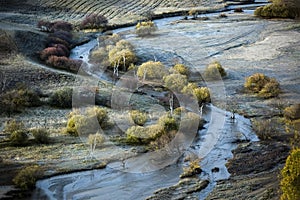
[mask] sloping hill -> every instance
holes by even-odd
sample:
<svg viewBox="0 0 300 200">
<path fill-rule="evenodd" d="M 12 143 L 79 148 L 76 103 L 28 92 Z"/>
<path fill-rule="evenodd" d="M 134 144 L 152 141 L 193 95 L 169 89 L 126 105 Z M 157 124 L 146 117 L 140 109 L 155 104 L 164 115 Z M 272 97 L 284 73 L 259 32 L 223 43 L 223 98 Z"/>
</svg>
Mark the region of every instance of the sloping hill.
<svg viewBox="0 0 300 200">
<path fill-rule="evenodd" d="M 41 7 L 48 7 L 46 8 L 56 11 L 52 13 L 48 13 L 54 18 L 61 19 L 67 19 L 73 21 L 77 21 L 82 19 L 88 14 L 94 13 L 99 14 L 106 16 L 109 20 L 111 24 L 121 24 L 136 21 L 140 19 L 148 13 L 151 12 L 157 15 L 160 15 L 164 13 L 171 13 L 191 10 L 191 8 L 201 9 L 220 8 L 225 6 L 222 0 L 143 0 L 145 1 L 137 0 L 51 0 L 35 0 L 35 5 L 39 5 Z"/>
</svg>

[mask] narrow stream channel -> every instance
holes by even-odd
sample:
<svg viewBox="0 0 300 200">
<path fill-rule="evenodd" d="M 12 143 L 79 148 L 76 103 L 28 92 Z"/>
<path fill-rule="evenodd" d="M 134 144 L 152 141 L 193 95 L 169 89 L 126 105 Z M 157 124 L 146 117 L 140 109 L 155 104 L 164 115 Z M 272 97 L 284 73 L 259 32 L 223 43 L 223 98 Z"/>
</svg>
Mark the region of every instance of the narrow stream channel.
<svg viewBox="0 0 300 200">
<path fill-rule="evenodd" d="M 52 177 L 47 179 L 38 181 L 37 186 L 32 199 L 73 199 L 75 200 L 84 199 L 111 200 L 109 199 L 135 200 L 144 199 L 152 194 L 155 190 L 176 184 L 179 180 L 179 176 L 182 172 L 182 164 L 178 163 L 156 171 L 144 173 L 131 173 L 120 170 L 116 167 L 108 165 L 105 169 L 74 173 Z M 217 108 L 212 105 L 208 105 L 203 114 L 203 116 L 208 122 L 203 130 L 199 131 L 194 142 L 188 150 L 192 152 L 202 159 L 201 166 L 204 172 L 201 177 L 210 181 L 210 185 L 199 193 L 199 199 L 204 199 L 212 191 L 218 180 L 228 179 L 230 175 L 225 166 L 228 160 L 233 157 L 232 152 L 237 146 L 237 141 L 245 140 L 250 141 L 257 141 L 258 139 L 252 130 L 250 121 L 242 116 L 235 114 L 235 119 L 231 119 L 231 113 Z M 78 59 L 80 55 L 84 61 L 88 61 L 89 51 L 97 45 L 97 41 L 93 40 L 88 43 L 74 49 L 70 57 Z M 183 17 L 174 17 L 155 21 L 159 27 L 166 25 L 172 21 L 181 19 Z M 115 32 L 127 31 L 134 28 L 132 27 L 115 30 Z M 256 5 L 246 5 L 249 7 L 258 6 Z M 212 172 L 216 167 L 218 172 Z M 219 13 L 209 14 L 212 15 L 218 15 Z"/>
</svg>

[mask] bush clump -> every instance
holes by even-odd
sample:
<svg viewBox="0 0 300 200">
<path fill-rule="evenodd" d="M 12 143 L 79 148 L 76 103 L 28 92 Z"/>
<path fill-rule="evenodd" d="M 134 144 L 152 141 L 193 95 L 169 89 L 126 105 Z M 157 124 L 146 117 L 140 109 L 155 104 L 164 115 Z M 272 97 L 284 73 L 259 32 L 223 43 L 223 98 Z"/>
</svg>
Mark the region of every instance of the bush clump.
<svg viewBox="0 0 300 200">
<path fill-rule="evenodd" d="M 189 75 L 189 71 L 188 67 L 187 67 L 183 64 L 177 64 L 173 66 L 170 70 L 171 73 L 178 73 L 182 75 L 188 76 Z"/>
<path fill-rule="evenodd" d="M 49 57 L 48 58 L 45 63 L 55 68 L 69 71 L 74 72 L 78 72 L 82 64 L 82 62 L 81 60 L 77 60 L 71 59 L 65 56 L 59 56 L 53 55 Z"/>
<path fill-rule="evenodd" d="M 11 141 L 12 145 L 17 146 L 22 146 L 26 144 L 28 140 L 28 138 L 27 131 L 23 130 L 17 130 L 13 132 L 12 132 L 10 136 L 10 143 Z"/>
<path fill-rule="evenodd" d="M 13 181 L 15 185 L 19 188 L 23 190 L 31 190 L 35 188 L 36 181 L 41 178 L 42 178 L 43 174 L 43 171 L 41 167 L 37 165 L 32 165 L 34 166 L 29 166 L 24 168 L 18 172 L 18 174 L 14 177 Z"/>
<path fill-rule="evenodd" d="M 296 200 L 300 199 L 300 150 L 299 148 L 297 149 L 293 149 L 287 159 L 284 167 L 281 172 L 282 179 L 281 180 L 280 185 L 282 192 L 281 199 L 284 200 L 286 199 L 291 200 Z"/>
<path fill-rule="evenodd" d="M 259 7 L 255 10 L 254 14 L 257 16 L 269 18 L 295 18 L 296 16 L 296 15 L 293 11 L 293 9 L 283 4 L 272 3 L 261 7 Z"/>
<path fill-rule="evenodd" d="M 253 123 L 253 128 L 255 132 L 259 138 L 260 140 L 264 141 L 268 140 L 272 140 L 276 134 L 277 132 L 277 131 L 274 125 L 275 124 L 273 120 L 269 119 L 265 120 L 254 120 Z"/>
<path fill-rule="evenodd" d="M 67 47 L 61 47 L 65 45 L 59 44 L 61 45 L 56 44 L 56 45 L 46 48 L 41 51 L 40 56 L 41 60 L 46 61 L 51 56 L 66 56 L 64 57 L 68 56 L 67 53 L 68 53 L 65 48 Z"/>
<path fill-rule="evenodd" d="M 168 74 L 168 72 L 165 67 L 161 62 L 148 61 L 148 62 L 143 63 L 142 65 L 138 67 L 137 73 L 138 77 L 144 80 L 162 80 L 164 76 Z"/>
<path fill-rule="evenodd" d="M 47 130 L 46 128 L 36 128 L 29 131 L 32 133 L 32 134 L 36 142 L 40 143 L 41 144 L 48 144 L 50 141 L 50 134 Z"/>
<path fill-rule="evenodd" d="M 71 88 L 64 88 L 62 89 L 56 90 L 56 91 L 52 93 L 48 101 L 51 106 L 61 108 L 72 108 L 72 101 L 73 89 Z"/>
<path fill-rule="evenodd" d="M 176 92 L 180 92 L 188 83 L 188 81 L 186 75 L 176 74 L 171 74 L 164 77 L 163 78 L 164 82 L 164 86 L 170 90 Z"/>
<path fill-rule="evenodd" d="M 149 147 L 150 150 L 158 150 L 165 147 L 173 140 L 176 135 L 177 132 L 175 131 L 168 131 L 170 132 L 165 132 L 159 137 L 153 141 L 150 142 Z"/>
<path fill-rule="evenodd" d="M 109 122 L 109 118 L 107 112 L 105 108 L 97 106 L 93 106 L 95 107 L 90 107 L 86 109 L 86 113 L 89 118 L 93 118 L 96 117 L 99 124 L 101 128 L 105 128 L 108 127 L 109 123 L 107 122 Z"/>
<path fill-rule="evenodd" d="M 93 134 L 97 132 L 100 128 L 107 128 L 109 125 L 109 118 L 107 112 L 104 108 L 96 106 L 92 107 L 88 107 L 85 111 L 86 112 L 82 114 L 77 110 L 76 110 L 70 113 L 68 117 L 67 128 L 66 126 L 65 133 L 74 136 L 84 135 L 88 136 L 89 134 Z"/>
<path fill-rule="evenodd" d="M 136 28 L 136 34 L 139 36 L 148 36 L 154 33 L 157 29 L 157 28 L 156 24 L 152 21 L 148 21 L 146 22 L 140 22 L 136 25 L 135 30 Z"/>
<path fill-rule="evenodd" d="M 130 118 L 132 119 L 133 123 L 137 125 L 142 126 L 146 123 L 147 119 L 147 114 L 143 112 L 136 110 L 131 110 L 130 113 Z"/>
<path fill-rule="evenodd" d="M 210 92 L 208 88 L 206 87 L 199 87 L 194 83 L 189 83 L 183 88 L 182 93 L 193 96 L 198 102 L 199 104 L 200 105 L 204 103 L 208 103 L 211 102 Z"/>
<path fill-rule="evenodd" d="M 138 145 L 149 144 L 150 142 L 155 140 L 165 133 L 165 131 L 163 127 L 159 125 L 151 125 L 146 127 L 138 126 L 133 126 L 126 130 L 126 142 L 130 144 Z"/>
<path fill-rule="evenodd" d="M 80 29 L 104 29 L 106 26 L 108 22 L 107 18 L 104 16 L 100 14 L 88 14 L 81 23 L 80 25 Z"/>
<path fill-rule="evenodd" d="M 68 134 L 72 136 L 78 136 L 83 133 L 84 130 L 88 130 L 91 128 L 88 126 L 87 119 L 85 116 L 81 115 L 77 114 L 79 115 L 73 115 L 69 118 L 67 123 L 67 127 L 65 131 Z"/>
<path fill-rule="evenodd" d="M 177 120 L 173 117 L 167 114 L 162 116 L 158 119 L 158 124 L 167 132 L 174 130 L 177 131 L 179 127 L 178 124 Z"/>
<path fill-rule="evenodd" d="M 184 178 L 193 176 L 197 174 L 200 174 L 202 171 L 200 164 L 201 159 L 195 159 L 197 160 L 190 161 L 190 163 L 188 167 L 184 167 L 183 169 L 183 173 L 180 176 L 180 178 Z"/>
<path fill-rule="evenodd" d="M 112 68 L 117 68 L 121 67 L 121 70 L 126 71 L 130 65 L 135 63 L 137 59 L 132 45 L 128 42 L 124 40 L 119 40 L 121 41 L 117 42 L 115 46 L 110 50 L 109 51 L 108 55 L 108 59 Z"/>
<path fill-rule="evenodd" d="M 296 105 L 292 105 L 284 109 L 284 117 L 287 119 L 291 120 L 295 120 L 300 119 L 300 104 L 294 104 Z"/>
<path fill-rule="evenodd" d="M 15 119 L 7 121 L 6 121 L 4 125 L 4 129 L 3 132 L 7 134 L 11 134 L 16 131 L 22 130 L 26 130 L 24 123 L 20 121 L 16 121 Z"/>
<path fill-rule="evenodd" d="M 217 80 L 221 78 L 219 77 L 223 77 L 227 75 L 226 74 L 225 70 L 220 63 L 221 62 L 215 61 L 211 63 L 207 66 L 207 67 L 204 72 L 204 77 L 208 80 Z"/>
<path fill-rule="evenodd" d="M 187 112 L 186 114 L 185 112 L 180 123 L 181 124 L 180 129 L 183 131 L 195 130 L 196 127 L 198 131 L 199 130 L 202 128 L 203 128 L 204 123 L 202 120 L 200 124 L 200 116 L 198 114 L 191 112 Z"/>
<path fill-rule="evenodd" d="M 17 112 L 21 112 L 23 111 L 25 107 L 31 107 L 40 106 L 41 104 L 40 98 L 38 93 L 35 91 L 31 89 L 24 87 L 19 87 L 21 88 L 11 90 L 6 92 L 2 94 L 0 94 L 0 103 L 1 111 L 5 113 L 11 114 Z"/>
<path fill-rule="evenodd" d="M 210 93 L 209 89 L 206 87 L 198 87 L 194 89 L 193 94 L 196 98 L 199 104 L 207 103 L 211 102 Z"/>
<path fill-rule="evenodd" d="M 258 94 L 258 96 L 265 98 L 277 97 L 279 95 L 280 91 L 280 86 L 277 80 L 273 78 L 269 78 L 269 77 L 261 73 L 256 73 L 246 78 L 246 80 L 244 86 L 247 90 L 253 93 Z"/>
</svg>

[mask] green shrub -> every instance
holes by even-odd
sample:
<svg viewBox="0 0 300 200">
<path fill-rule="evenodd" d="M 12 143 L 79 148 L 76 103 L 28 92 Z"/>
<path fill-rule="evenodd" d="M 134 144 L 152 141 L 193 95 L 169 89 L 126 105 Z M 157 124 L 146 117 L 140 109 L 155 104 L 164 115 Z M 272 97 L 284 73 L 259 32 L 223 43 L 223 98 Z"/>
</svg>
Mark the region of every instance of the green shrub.
<svg viewBox="0 0 300 200">
<path fill-rule="evenodd" d="M 189 95 L 191 95 L 195 97 L 199 104 L 206 103 L 207 103 L 211 102 L 210 93 L 209 89 L 206 87 L 199 87 L 194 83 L 189 83 L 182 89 L 182 93 Z"/>
<path fill-rule="evenodd" d="M 11 134 L 16 131 L 26 131 L 26 130 L 25 126 L 23 122 L 16 121 L 15 119 L 7 121 L 6 121 L 4 125 L 4 129 L 3 132 L 7 134 Z"/>
<path fill-rule="evenodd" d="M 50 141 L 50 134 L 47 130 L 46 128 L 35 128 L 30 131 L 32 134 L 36 142 L 40 143 L 41 144 L 48 144 Z"/>
<path fill-rule="evenodd" d="M 275 97 L 279 95 L 280 91 L 280 86 L 278 82 L 274 78 L 270 78 L 261 73 L 256 73 L 246 78 L 246 80 L 244 86 L 247 90 L 253 93 L 255 93 L 259 96 L 265 98 Z"/>
<path fill-rule="evenodd" d="M 98 62 L 103 66 L 110 66 L 109 57 L 108 59 L 109 52 L 105 47 L 101 47 L 97 49 L 92 51 L 91 54 L 91 60 L 97 62 Z"/>
<path fill-rule="evenodd" d="M 255 10 L 254 15 L 262 17 L 273 18 L 295 18 L 296 16 L 296 12 L 295 14 L 294 9 L 283 4 L 279 4 L 273 3 L 274 4 L 270 4 L 260 7 L 259 7 Z"/>
<path fill-rule="evenodd" d="M 88 130 L 87 119 L 85 116 L 79 115 L 73 115 L 73 116 L 69 118 L 67 124 L 66 133 L 73 136 L 78 136 L 82 133 L 81 131 L 86 127 Z"/>
<path fill-rule="evenodd" d="M 109 125 L 109 118 L 106 109 L 101 107 L 95 106 L 93 107 L 88 107 L 85 112 L 84 115 L 80 114 L 79 110 L 73 110 L 73 111 L 69 113 L 68 118 L 67 126 L 65 130 L 65 133 L 75 136 L 82 135 L 86 135 L 92 134 L 96 132 L 101 128 L 107 128 Z"/>
<path fill-rule="evenodd" d="M 136 28 L 136 34 L 139 36 L 146 36 L 150 35 L 156 31 L 157 29 L 157 27 L 155 23 L 151 21 L 146 21 L 148 22 L 140 22 L 136 25 L 135 30 Z"/>
<path fill-rule="evenodd" d="M 147 127 L 137 126 L 133 126 L 126 130 L 126 141 L 127 143 L 137 145 L 148 144 L 152 141 L 153 141 L 165 133 L 164 128 L 159 125 L 151 125 Z"/>
<path fill-rule="evenodd" d="M 142 144 L 146 144 L 148 140 L 148 138 L 146 134 L 146 128 L 141 126 L 133 126 L 128 129 L 127 128 L 126 135 L 126 142 L 130 144 L 135 144 L 137 145 Z"/>
<path fill-rule="evenodd" d="M 265 84 L 261 91 L 258 94 L 260 97 L 267 98 L 277 97 L 280 93 L 280 85 L 276 79 L 272 78 L 271 78 L 269 82 Z"/>
<path fill-rule="evenodd" d="M 189 74 L 189 69 L 183 64 L 177 64 L 175 65 L 170 69 L 171 73 L 178 73 L 182 75 L 188 76 Z"/>
<path fill-rule="evenodd" d="M 28 136 L 26 131 L 24 130 L 17 130 L 13 132 L 12 132 L 10 136 L 10 140 L 13 145 L 18 146 L 22 146 L 26 144 L 28 140 Z"/>
<path fill-rule="evenodd" d="M 144 80 L 151 80 L 155 79 L 162 80 L 164 76 L 168 74 L 168 73 L 164 65 L 160 62 L 149 61 L 145 63 L 138 67 L 137 73 L 138 77 Z"/>
<path fill-rule="evenodd" d="M 282 191 L 281 200 L 296 200 L 300 199 L 300 150 L 299 148 L 297 149 L 293 149 L 287 159 L 284 167 L 281 172 L 282 180 L 281 178 L 280 186 Z"/>
<path fill-rule="evenodd" d="M 266 119 L 268 120 L 255 120 L 251 123 L 253 123 L 253 128 L 255 132 L 259 138 L 260 140 L 264 141 L 268 140 L 272 140 L 276 134 L 277 132 L 276 128 L 274 126 L 275 122 L 270 119 Z"/>
<path fill-rule="evenodd" d="M 163 78 L 164 82 L 164 86 L 170 90 L 177 92 L 179 92 L 188 84 L 187 77 L 185 75 L 177 74 L 172 74 L 168 75 Z"/>
<path fill-rule="evenodd" d="M 221 78 L 219 77 L 223 77 L 227 75 L 226 74 L 225 70 L 220 63 L 221 62 L 215 61 L 211 63 L 207 66 L 207 67 L 204 72 L 204 77 L 208 80 L 217 80 Z"/>
<path fill-rule="evenodd" d="M 36 181 L 43 176 L 43 172 L 42 168 L 36 165 L 33 166 L 29 166 L 20 170 L 13 180 L 14 184 L 18 187 L 23 190 L 31 190 L 35 188 Z"/>
<path fill-rule="evenodd" d="M 181 130 L 185 131 L 194 130 L 196 127 L 198 131 L 201 127 L 202 129 L 204 124 L 202 120 L 200 124 L 200 116 L 197 114 L 192 112 L 188 112 L 183 115 L 183 116 L 180 123 L 181 125 Z"/>
<path fill-rule="evenodd" d="M 108 123 L 109 119 L 106 109 L 102 107 L 96 106 L 92 107 L 87 108 L 86 113 L 89 118 L 91 118 L 96 117 L 101 128 L 105 128 L 108 127 Z"/>
<path fill-rule="evenodd" d="M 176 135 L 177 132 L 175 131 L 171 131 L 167 132 L 164 132 L 156 139 L 150 142 L 149 147 L 150 150 L 158 150 L 165 147 L 173 140 Z"/>
<path fill-rule="evenodd" d="M 194 95 L 194 90 L 198 88 L 198 86 L 194 83 L 189 83 L 182 89 L 182 93 L 190 95 Z"/>
<path fill-rule="evenodd" d="M 290 120 L 293 120 L 300 119 L 300 104 L 294 104 L 296 105 L 292 105 L 284 109 L 284 117 Z"/>
<path fill-rule="evenodd" d="M 158 124 L 162 127 L 163 127 L 166 132 L 174 130 L 176 130 L 177 132 L 178 128 L 178 124 L 175 118 L 171 116 L 169 116 L 168 114 L 166 115 L 161 116 L 158 120 Z"/>
<path fill-rule="evenodd" d="M 196 98 L 199 104 L 206 103 L 207 103 L 211 102 L 210 93 L 209 89 L 206 87 L 201 87 L 199 88 L 199 87 L 193 90 L 193 94 Z"/>
<path fill-rule="evenodd" d="M 0 94 L 0 103 L 1 111 L 6 113 L 11 114 L 15 112 L 21 112 L 23 111 L 25 107 L 29 107 L 40 106 L 41 102 L 38 94 L 36 91 L 29 89 L 25 87 L 21 87 L 17 89 L 14 89 L 3 94 Z"/>
<path fill-rule="evenodd" d="M 256 73 L 246 78 L 246 81 L 244 85 L 245 88 L 254 93 L 259 93 L 262 89 L 270 80 L 270 78 L 261 73 Z"/>
<path fill-rule="evenodd" d="M 63 88 L 58 90 L 53 93 L 52 94 L 49 99 L 49 104 L 52 106 L 60 108 L 72 108 L 72 99 L 73 89 L 71 88 Z"/>
<path fill-rule="evenodd" d="M 147 114 L 137 110 L 131 110 L 130 112 L 130 116 L 133 121 L 133 123 L 137 125 L 142 126 L 146 123 L 147 119 Z"/>
<path fill-rule="evenodd" d="M 201 159 L 195 159 L 197 160 L 190 161 L 190 163 L 188 167 L 184 167 L 183 169 L 183 173 L 180 176 L 180 178 L 184 178 L 193 176 L 197 174 L 200 174 L 202 171 L 200 164 Z"/>
</svg>

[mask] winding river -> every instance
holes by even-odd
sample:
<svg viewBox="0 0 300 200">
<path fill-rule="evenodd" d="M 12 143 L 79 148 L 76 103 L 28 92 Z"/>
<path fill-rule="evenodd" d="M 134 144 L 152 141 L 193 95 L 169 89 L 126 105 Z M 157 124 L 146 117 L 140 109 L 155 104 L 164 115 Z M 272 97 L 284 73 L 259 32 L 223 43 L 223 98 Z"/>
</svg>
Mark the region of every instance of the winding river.
<svg viewBox="0 0 300 200">
<path fill-rule="evenodd" d="M 158 189 L 167 187 L 178 183 L 180 175 L 183 167 L 181 163 L 175 163 L 164 168 L 150 172 L 130 173 L 118 168 L 119 164 L 116 162 L 108 165 L 105 169 L 88 171 L 56 176 L 46 179 L 38 181 L 36 185 L 37 186 L 32 199 L 77 199 L 87 199 L 108 200 L 112 199 L 133 200 L 144 199 L 152 194 Z M 201 178 L 209 180 L 210 184 L 203 190 L 199 194 L 199 199 L 204 199 L 213 189 L 217 181 L 227 179 L 230 175 L 225 166 L 228 160 L 233 157 L 232 152 L 237 146 L 237 141 L 245 140 L 250 141 L 257 141 L 258 139 L 252 130 L 250 121 L 242 116 L 236 114 L 234 119 L 230 118 L 232 113 L 220 109 L 212 105 L 208 105 L 203 111 L 203 118 L 208 122 L 203 130 L 198 132 L 192 144 L 186 151 L 190 152 L 202 158 L 201 165 L 204 172 L 201 174 Z M 248 44 L 257 40 L 256 36 L 256 32 L 263 28 L 262 23 L 253 22 L 251 30 L 247 27 L 234 27 L 229 33 L 227 28 L 234 25 L 233 21 L 222 24 L 222 22 L 217 22 L 212 23 L 206 22 L 197 28 L 197 33 L 193 32 L 190 26 L 184 27 L 179 23 L 173 26 L 171 22 L 180 20 L 183 17 L 174 17 L 156 21 L 159 29 L 163 28 L 160 34 L 165 34 L 163 27 L 169 27 L 173 30 L 166 37 L 166 41 L 160 42 L 151 37 L 142 43 L 131 33 L 132 27 L 115 30 L 115 32 L 128 32 L 125 38 L 131 41 L 137 48 L 138 53 L 145 54 L 142 49 L 147 48 L 151 50 L 159 48 L 164 48 L 168 47 L 169 38 L 173 37 L 174 34 L 181 35 L 184 33 L 185 37 L 189 39 L 190 46 L 198 35 L 204 34 L 202 44 L 206 47 L 205 51 L 201 51 L 201 57 L 194 55 L 197 52 L 189 51 L 183 42 L 177 48 L 176 46 L 170 47 L 169 51 L 174 52 L 182 57 L 190 63 L 197 63 L 192 66 L 196 68 L 201 68 L 202 60 L 212 55 L 217 55 L 220 50 L 233 47 L 240 44 Z M 73 58 L 77 58 L 81 56 L 83 60 L 88 61 L 90 49 L 97 45 L 97 41 L 93 40 L 88 43 L 74 49 L 71 56 Z M 215 34 L 214 25 L 218 23 L 218 30 L 226 32 L 223 37 L 231 36 L 222 44 L 217 43 L 218 38 L 214 39 L 207 36 Z M 226 92 L 223 83 L 213 83 L 207 87 L 214 87 L 214 92 L 215 97 L 226 96 Z M 216 13 L 206 15 L 212 17 L 216 17 L 220 13 Z M 211 172 L 215 168 L 219 168 L 218 172 Z M 247 10 L 246 13 L 251 13 L 251 10 Z M 155 56 L 160 60 L 160 55 Z M 160 47 L 159 43 L 164 43 Z M 228 14 L 233 11 L 227 11 Z M 250 7 L 254 5 L 246 5 Z M 212 27 L 211 32 L 209 27 Z"/>
</svg>

